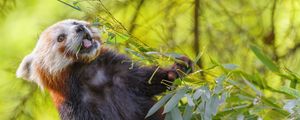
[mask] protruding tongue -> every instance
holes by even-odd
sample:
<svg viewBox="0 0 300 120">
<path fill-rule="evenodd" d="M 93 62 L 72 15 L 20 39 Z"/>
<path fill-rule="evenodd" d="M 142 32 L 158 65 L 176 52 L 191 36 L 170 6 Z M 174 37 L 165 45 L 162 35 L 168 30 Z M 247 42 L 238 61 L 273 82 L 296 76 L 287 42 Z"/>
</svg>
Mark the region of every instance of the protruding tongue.
<svg viewBox="0 0 300 120">
<path fill-rule="evenodd" d="M 92 46 L 92 41 L 85 39 L 83 41 L 83 46 L 84 48 L 88 48 Z"/>
</svg>

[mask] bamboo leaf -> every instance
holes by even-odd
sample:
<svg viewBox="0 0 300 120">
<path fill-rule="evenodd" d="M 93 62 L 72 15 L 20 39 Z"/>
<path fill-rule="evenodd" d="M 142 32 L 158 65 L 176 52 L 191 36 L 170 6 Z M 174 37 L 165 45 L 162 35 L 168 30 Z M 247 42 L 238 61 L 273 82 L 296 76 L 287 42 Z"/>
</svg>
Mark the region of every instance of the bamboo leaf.
<svg viewBox="0 0 300 120">
<path fill-rule="evenodd" d="M 234 70 L 238 68 L 238 66 L 234 64 L 222 64 L 222 66 L 226 69 L 230 70 Z"/>
<path fill-rule="evenodd" d="M 164 113 L 170 112 L 176 105 L 177 105 L 179 101 L 185 94 L 187 90 L 187 88 L 185 87 L 180 89 L 176 92 L 176 93 L 166 104 L 164 108 L 163 114 Z"/>
<path fill-rule="evenodd" d="M 166 95 L 160 99 L 157 103 L 152 106 L 152 107 L 148 112 L 145 118 L 146 118 L 152 115 L 158 110 L 172 97 L 173 93 L 170 93 Z"/>
<path fill-rule="evenodd" d="M 191 119 L 193 114 L 193 110 L 194 106 L 192 106 L 186 105 L 184 114 L 183 115 L 183 120 L 190 120 Z"/>
<path fill-rule="evenodd" d="M 269 69 L 274 72 L 280 72 L 278 67 L 274 64 L 272 60 L 264 54 L 263 53 L 257 46 L 251 45 L 250 47 L 252 51 L 261 62 Z"/>
<path fill-rule="evenodd" d="M 185 93 L 185 97 L 187 98 L 188 105 L 191 106 L 195 106 L 195 105 L 191 96 L 192 95 L 186 94 Z"/>
<path fill-rule="evenodd" d="M 194 100 L 200 99 L 199 98 L 200 96 L 206 92 L 200 88 L 201 89 L 197 89 L 195 93 L 193 95 Z"/>
<path fill-rule="evenodd" d="M 286 93 L 296 98 L 300 98 L 300 92 L 297 90 L 292 88 L 286 87 L 281 87 L 281 91 Z"/>
<path fill-rule="evenodd" d="M 172 109 L 170 113 L 171 113 L 171 116 L 172 120 L 183 120 L 182 115 L 181 117 L 181 113 L 178 108 L 179 107 L 176 107 Z"/>
<path fill-rule="evenodd" d="M 81 11 L 81 8 L 76 4 L 79 4 L 75 2 L 75 4 L 73 1 L 73 5 L 70 4 L 64 1 L 61 0 L 57 0 L 60 2 L 68 6 L 73 8 L 74 9 L 79 10 L 77 11 Z"/>
<path fill-rule="evenodd" d="M 224 75 L 219 76 L 221 77 L 216 78 L 216 82 L 217 84 L 215 88 L 214 89 L 214 93 L 217 94 L 221 93 L 223 89 L 223 82 L 226 78 L 226 76 Z"/>
<path fill-rule="evenodd" d="M 256 86 L 252 84 L 252 83 L 247 80 L 246 80 L 244 76 L 242 76 L 244 82 L 251 88 L 255 91 L 257 95 L 262 96 L 263 95 L 261 91 L 260 90 L 256 88 Z"/>
<path fill-rule="evenodd" d="M 295 112 L 294 109 L 299 103 L 299 100 L 290 100 L 286 102 L 283 108 L 284 109 L 288 111 L 290 113 L 294 113 Z"/>
<path fill-rule="evenodd" d="M 171 112 L 167 113 L 166 112 L 165 119 L 163 120 L 172 120 Z"/>
<path fill-rule="evenodd" d="M 220 103 L 219 99 L 217 95 L 213 95 L 209 101 L 208 100 L 205 108 L 205 116 L 207 116 L 216 115 L 218 107 L 220 104 Z"/>
</svg>

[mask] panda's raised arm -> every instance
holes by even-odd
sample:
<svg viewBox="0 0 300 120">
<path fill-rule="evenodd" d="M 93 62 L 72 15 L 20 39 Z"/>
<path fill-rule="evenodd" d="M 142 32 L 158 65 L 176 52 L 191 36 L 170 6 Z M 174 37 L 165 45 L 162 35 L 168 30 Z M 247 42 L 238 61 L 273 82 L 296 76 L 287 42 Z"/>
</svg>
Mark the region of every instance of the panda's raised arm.
<svg viewBox="0 0 300 120">
<path fill-rule="evenodd" d="M 174 65 L 168 68 L 161 68 L 157 66 L 147 67 L 135 67 L 134 70 L 130 70 L 129 75 L 128 83 L 131 87 L 132 85 L 133 90 L 137 90 L 135 92 L 151 97 L 155 95 L 159 94 L 163 92 L 167 89 L 168 86 L 171 86 L 173 81 L 179 77 L 183 77 L 183 74 L 180 73 L 184 72 L 187 73 L 191 72 L 191 68 L 192 64 L 191 60 L 185 57 L 181 57 L 183 58 L 178 58 L 183 61 L 181 62 L 183 63 L 174 63 Z"/>
</svg>

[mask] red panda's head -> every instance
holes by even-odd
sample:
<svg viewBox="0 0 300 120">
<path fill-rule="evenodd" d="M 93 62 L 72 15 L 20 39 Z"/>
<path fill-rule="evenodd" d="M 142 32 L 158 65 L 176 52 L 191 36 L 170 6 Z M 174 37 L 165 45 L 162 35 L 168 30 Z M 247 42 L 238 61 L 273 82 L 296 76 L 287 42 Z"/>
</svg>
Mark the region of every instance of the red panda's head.
<svg viewBox="0 0 300 120">
<path fill-rule="evenodd" d="M 17 71 L 17 77 L 22 78 L 27 80 L 31 80 L 35 81 L 42 86 L 41 79 L 41 72 L 46 73 L 51 75 L 55 75 L 61 72 L 70 65 L 75 62 L 82 62 L 87 63 L 95 59 L 99 55 L 100 51 L 100 38 L 98 29 L 91 26 L 91 24 L 87 22 L 78 20 L 64 20 L 53 25 L 48 28 L 41 34 L 34 50 L 28 55 L 24 58 Z"/>
</svg>

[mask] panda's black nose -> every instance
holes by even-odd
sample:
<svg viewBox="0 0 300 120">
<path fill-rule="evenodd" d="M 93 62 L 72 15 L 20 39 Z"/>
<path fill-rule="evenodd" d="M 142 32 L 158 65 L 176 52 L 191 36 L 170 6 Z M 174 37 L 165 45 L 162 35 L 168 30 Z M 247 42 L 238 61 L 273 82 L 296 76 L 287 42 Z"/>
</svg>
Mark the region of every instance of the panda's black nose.
<svg viewBox="0 0 300 120">
<path fill-rule="evenodd" d="M 76 31 L 77 33 L 85 31 L 85 29 L 83 25 L 79 25 L 76 27 Z"/>
</svg>

